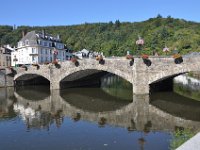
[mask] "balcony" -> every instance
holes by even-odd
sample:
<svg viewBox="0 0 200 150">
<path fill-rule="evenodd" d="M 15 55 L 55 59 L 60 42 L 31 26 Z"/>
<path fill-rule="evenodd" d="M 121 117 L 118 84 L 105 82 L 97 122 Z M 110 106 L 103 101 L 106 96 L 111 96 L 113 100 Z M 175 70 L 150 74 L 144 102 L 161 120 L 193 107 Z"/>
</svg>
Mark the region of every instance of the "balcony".
<svg viewBox="0 0 200 150">
<path fill-rule="evenodd" d="M 38 56 L 38 53 L 32 53 L 30 54 L 28 55 L 30 56 Z"/>
</svg>

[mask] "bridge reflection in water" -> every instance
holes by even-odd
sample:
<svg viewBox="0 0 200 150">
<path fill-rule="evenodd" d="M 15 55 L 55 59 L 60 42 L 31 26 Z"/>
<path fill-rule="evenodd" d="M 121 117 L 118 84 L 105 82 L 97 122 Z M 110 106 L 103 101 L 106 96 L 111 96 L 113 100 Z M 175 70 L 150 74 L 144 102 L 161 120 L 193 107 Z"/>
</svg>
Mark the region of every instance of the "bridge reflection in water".
<svg viewBox="0 0 200 150">
<path fill-rule="evenodd" d="M 106 125 L 115 126 L 126 128 L 129 131 L 142 131 L 146 132 L 153 131 L 174 131 L 177 127 L 192 128 L 195 132 L 200 126 L 200 115 L 196 115 L 196 117 L 191 117 L 187 113 L 194 114 L 192 113 L 200 114 L 200 110 L 193 105 L 188 105 L 188 103 L 181 103 L 170 101 L 171 97 L 162 95 L 162 96 L 155 95 L 151 96 L 151 101 L 148 95 L 134 95 L 132 101 L 117 99 L 112 96 L 107 94 L 99 89 L 86 89 L 78 90 L 74 88 L 61 91 L 57 90 L 47 91 L 31 88 L 26 87 L 24 90 L 16 90 L 13 95 L 10 89 L 7 89 L 7 100 L 1 105 L 5 106 L 1 108 L 13 109 L 15 113 L 19 113 L 22 118 L 26 123 L 28 129 L 33 128 L 49 128 L 51 124 L 55 123 L 58 127 L 62 125 L 65 116 L 77 121 L 81 120 L 98 123 L 100 128 Z M 5 112 L 10 112 L 12 111 L 5 110 Z M 183 100 L 187 102 L 187 99 Z"/>
</svg>

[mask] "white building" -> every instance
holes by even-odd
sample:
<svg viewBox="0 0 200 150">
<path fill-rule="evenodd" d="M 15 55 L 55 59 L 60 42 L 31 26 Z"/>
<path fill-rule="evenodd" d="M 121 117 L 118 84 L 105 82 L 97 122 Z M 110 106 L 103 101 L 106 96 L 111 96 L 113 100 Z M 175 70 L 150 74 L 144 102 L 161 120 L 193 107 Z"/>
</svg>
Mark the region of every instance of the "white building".
<svg viewBox="0 0 200 150">
<path fill-rule="evenodd" d="M 81 51 L 75 52 L 74 51 L 73 55 L 78 57 L 80 59 L 87 57 L 89 57 L 89 55 L 90 51 L 86 49 L 82 49 Z"/>
<path fill-rule="evenodd" d="M 63 61 L 66 60 L 66 48 L 65 50 L 64 45 L 61 41 L 58 35 L 57 37 L 56 37 L 46 34 L 44 31 L 41 33 L 34 31 L 30 31 L 32 32 L 28 32 L 18 43 L 17 47 L 15 51 L 11 53 L 11 65 L 13 66 L 17 65 L 32 64 L 40 64 L 47 63 L 51 62 L 55 60 Z"/>
</svg>

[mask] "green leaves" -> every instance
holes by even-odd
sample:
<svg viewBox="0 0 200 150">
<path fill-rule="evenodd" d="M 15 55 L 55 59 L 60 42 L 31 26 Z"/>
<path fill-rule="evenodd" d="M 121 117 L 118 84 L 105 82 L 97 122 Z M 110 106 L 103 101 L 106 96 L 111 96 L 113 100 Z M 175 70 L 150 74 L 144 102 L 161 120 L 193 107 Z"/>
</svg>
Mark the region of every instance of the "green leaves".
<svg viewBox="0 0 200 150">
<path fill-rule="evenodd" d="M 135 44 L 139 34 L 145 41 L 143 48 L 143 53 L 153 54 L 151 52 L 156 51 L 160 54 L 164 54 L 162 50 L 166 45 L 172 51 L 175 47 L 179 49 L 182 54 L 188 53 L 194 51 L 200 51 L 200 23 L 190 22 L 180 19 L 174 19 L 170 16 L 163 18 L 160 14 L 155 18 L 151 18 L 146 21 L 134 23 L 126 22 L 120 22 L 118 19 L 114 22 L 111 21 L 107 23 L 87 23 L 79 25 L 67 26 L 52 26 L 40 27 L 20 26 L 14 31 L 12 26 L 0 26 L 0 38 L 1 44 L 7 44 L 16 45 L 22 36 L 22 31 L 28 32 L 33 30 L 40 31 L 44 29 L 50 34 L 55 35 L 59 34 L 62 40 L 67 46 L 69 48 L 75 51 L 78 51 L 84 48 L 94 51 L 100 51 L 109 56 L 111 51 L 111 55 L 116 55 L 121 56 L 125 55 L 127 50 L 134 55 L 138 45 Z"/>
<path fill-rule="evenodd" d="M 178 130 L 177 128 L 173 134 L 172 140 L 171 140 L 170 144 L 170 148 L 171 150 L 175 150 L 177 148 L 185 142 L 195 135 L 195 133 L 194 133 L 189 129 L 182 129 L 178 128 Z"/>
</svg>

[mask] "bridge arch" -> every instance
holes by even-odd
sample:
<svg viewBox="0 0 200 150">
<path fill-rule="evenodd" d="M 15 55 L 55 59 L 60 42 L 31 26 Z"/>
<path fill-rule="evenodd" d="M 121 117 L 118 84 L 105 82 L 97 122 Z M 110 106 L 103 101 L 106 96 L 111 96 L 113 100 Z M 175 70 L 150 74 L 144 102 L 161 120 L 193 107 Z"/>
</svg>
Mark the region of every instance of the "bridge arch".
<svg viewBox="0 0 200 150">
<path fill-rule="evenodd" d="M 183 64 L 180 64 L 176 65 L 170 66 L 167 68 L 161 69 L 160 67 L 160 71 L 158 73 L 150 75 L 148 83 L 149 84 L 155 83 L 171 77 L 173 77 L 183 74 L 191 72 L 200 71 L 200 67 L 195 64 L 196 65 L 192 64 L 187 64 L 189 65 Z"/>
<path fill-rule="evenodd" d="M 40 76 L 48 80 L 49 82 L 50 80 L 50 78 L 48 74 L 46 74 L 38 72 L 22 72 L 20 73 L 19 73 L 15 75 L 13 80 L 15 81 L 19 79 L 19 78 L 23 78 L 23 76 L 33 75 L 36 76 Z"/>
<path fill-rule="evenodd" d="M 100 72 L 106 72 L 111 73 L 120 77 L 126 80 L 132 84 L 132 74 L 128 74 L 128 73 L 123 71 L 119 69 L 113 69 L 107 66 L 83 66 L 85 67 L 80 67 L 70 68 L 67 70 L 62 74 L 61 75 L 58 81 L 58 83 L 59 83 L 66 78 L 71 78 L 68 80 L 72 80 L 73 77 L 71 76 L 75 75 L 77 79 L 80 79 L 82 77 L 86 77 L 86 76 L 94 74 Z"/>
<path fill-rule="evenodd" d="M 24 73 L 19 73 L 14 76 L 14 84 L 18 86 L 31 85 L 50 85 L 50 78 L 44 74 L 43 74 L 39 72 L 22 72 Z"/>
</svg>

